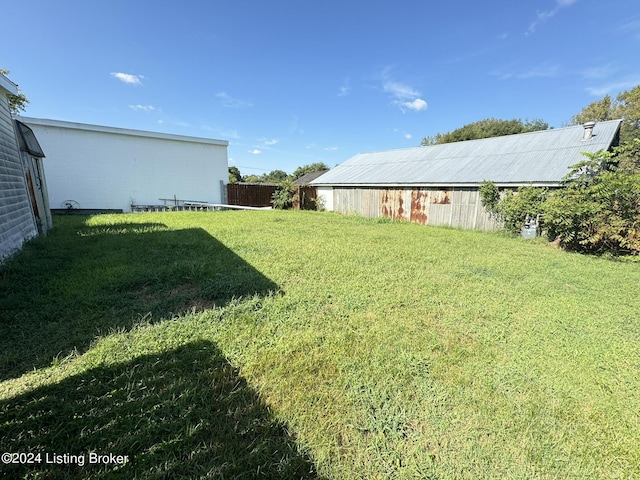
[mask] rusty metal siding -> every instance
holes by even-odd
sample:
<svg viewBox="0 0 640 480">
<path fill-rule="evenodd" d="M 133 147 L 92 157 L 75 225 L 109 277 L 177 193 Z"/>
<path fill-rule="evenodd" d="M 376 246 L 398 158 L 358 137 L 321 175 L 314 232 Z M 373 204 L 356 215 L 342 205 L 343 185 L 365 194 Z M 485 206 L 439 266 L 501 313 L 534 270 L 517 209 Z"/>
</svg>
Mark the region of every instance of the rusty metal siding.
<svg viewBox="0 0 640 480">
<path fill-rule="evenodd" d="M 411 192 L 411 201 L 410 222 L 427 225 L 429 221 L 429 204 L 430 198 L 429 191 L 424 189 L 413 189 Z"/>
<path fill-rule="evenodd" d="M 381 191 L 380 208 L 381 216 L 391 218 L 395 220 L 405 220 L 409 219 L 409 215 L 410 201 L 408 203 L 406 199 L 407 196 L 405 190 L 399 189 L 385 189 Z"/>
<path fill-rule="evenodd" d="M 499 223 L 487 213 L 482 206 L 478 190 L 474 188 L 453 188 L 449 189 L 433 188 L 389 189 L 369 187 L 357 188 L 333 188 L 333 197 L 334 211 L 345 214 L 355 214 L 371 218 L 386 217 L 398 220 L 405 220 L 424 225 L 443 226 L 451 226 L 466 229 L 493 230 L 499 227 Z"/>
</svg>

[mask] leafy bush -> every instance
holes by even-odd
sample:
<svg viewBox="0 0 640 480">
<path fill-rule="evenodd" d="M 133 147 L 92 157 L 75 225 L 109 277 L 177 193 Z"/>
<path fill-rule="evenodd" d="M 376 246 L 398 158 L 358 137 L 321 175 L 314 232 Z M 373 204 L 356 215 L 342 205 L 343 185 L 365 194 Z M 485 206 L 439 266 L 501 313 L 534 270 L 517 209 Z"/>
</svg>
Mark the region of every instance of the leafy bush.
<svg viewBox="0 0 640 480">
<path fill-rule="evenodd" d="M 609 152 L 600 151 L 594 154 L 584 154 L 587 158 L 573 167 L 569 174 L 565 178 L 565 188 L 553 193 L 545 204 L 545 222 L 549 238 L 553 240 L 557 239 L 564 248 L 587 253 L 640 254 L 640 174 L 629 174 L 626 169 L 617 169 L 617 158 Z"/>
<path fill-rule="evenodd" d="M 586 185 L 569 184 L 566 188 L 553 193 L 545 205 L 545 223 L 550 240 L 557 239 L 564 248 L 587 253 L 640 254 L 640 174 L 629 175 L 621 171 L 607 171 L 599 174 L 596 180 Z"/>
<path fill-rule="evenodd" d="M 500 198 L 500 193 L 498 187 L 492 182 L 486 180 L 481 183 L 479 190 L 480 199 L 482 204 L 487 211 L 494 216 L 498 216 L 498 209 L 497 209 Z"/>
<path fill-rule="evenodd" d="M 542 206 L 546 199 L 547 193 L 547 189 L 530 186 L 525 187 L 519 187 L 516 193 L 510 190 L 505 192 L 498 203 L 497 208 L 499 215 L 504 221 L 505 229 L 513 233 L 519 233 L 527 218 L 535 219 L 538 214 L 542 213 Z"/>
<path fill-rule="evenodd" d="M 504 222 L 504 226 L 506 230 L 512 233 L 518 233 L 528 217 L 533 219 L 542 212 L 542 205 L 546 199 L 547 191 L 546 189 L 529 186 L 525 187 L 521 187 L 515 192 L 511 190 L 506 190 L 501 193 L 495 183 L 488 181 L 483 181 L 480 187 L 479 193 L 482 204 L 489 213 L 499 218 Z"/>
<path fill-rule="evenodd" d="M 292 208 L 293 204 L 294 196 L 296 191 L 296 187 L 292 180 L 283 180 L 279 185 L 277 190 L 273 193 L 272 198 L 272 202 L 273 208 L 280 209 L 288 209 Z"/>
</svg>

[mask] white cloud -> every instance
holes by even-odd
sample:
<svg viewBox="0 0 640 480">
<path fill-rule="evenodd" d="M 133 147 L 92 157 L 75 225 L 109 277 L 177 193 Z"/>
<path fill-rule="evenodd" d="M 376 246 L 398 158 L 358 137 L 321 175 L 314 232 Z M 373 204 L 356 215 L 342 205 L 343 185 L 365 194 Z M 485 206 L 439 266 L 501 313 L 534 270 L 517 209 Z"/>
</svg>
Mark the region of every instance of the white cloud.
<svg viewBox="0 0 640 480">
<path fill-rule="evenodd" d="M 624 34 L 629 35 L 636 40 L 640 40 L 640 19 L 635 18 L 628 21 L 620 27 L 620 31 Z"/>
<path fill-rule="evenodd" d="M 513 78 L 522 79 L 549 77 L 554 77 L 560 74 L 560 66 L 553 64 L 544 63 L 528 68 L 530 69 L 518 73 L 516 69 L 512 66 L 505 68 L 500 68 L 491 72 L 491 75 L 495 76 L 502 80 L 505 80 Z"/>
<path fill-rule="evenodd" d="M 528 70 L 517 75 L 518 78 L 523 79 L 545 77 L 554 77 L 558 75 L 559 71 L 559 66 L 555 65 L 547 64 L 543 64 L 532 67 Z"/>
<path fill-rule="evenodd" d="M 350 78 L 346 78 L 343 83 L 339 88 L 339 91 L 338 96 L 345 96 L 349 94 L 351 90 L 350 82 Z"/>
<path fill-rule="evenodd" d="M 394 97 L 399 100 L 404 100 L 413 98 L 419 96 L 420 94 L 418 91 L 411 87 L 402 83 L 387 79 L 384 81 L 383 86 L 384 91 L 391 94 Z"/>
<path fill-rule="evenodd" d="M 269 146 L 271 146 L 279 143 L 279 140 L 275 139 L 269 139 L 271 140 L 265 139 L 261 141 L 263 141 L 264 145 Z"/>
<path fill-rule="evenodd" d="M 561 9 L 566 8 L 576 3 L 579 0 L 556 0 L 554 9 L 544 11 L 542 12 L 538 12 L 536 19 L 530 24 L 529 29 L 525 33 L 525 35 L 529 35 L 533 34 L 538 26 L 539 25 L 547 21 L 556 15 Z"/>
<path fill-rule="evenodd" d="M 144 79 L 144 75 L 136 75 L 119 72 L 112 72 L 111 75 L 123 82 L 128 84 L 137 85 L 142 85 L 142 79 Z"/>
<path fill-rule="evenodd" d="M 338 149 L 338 147 L 333 146 L 331 147 L 327 147 L 322 150 L 326 151 L 337 151 Z"/>
<path fill-rule="evenodd" d="M 619 68 L 611 64 L 604 65 L 593 67 L 586 69 L 582 72 L 582 77 L 589 79 L 602 79 L 607 78 L 619 71 Z"/>
<path fill-rule="evenodd" d="M 254 106 L 250 101 L 239 99 L 234 98 L 224 91 L 223 91 L 216 94 L 216 97 L 220 99 L 221 103 L 224 107 L 233 108 L 246 108 Z"/>
<path fill-rule="evenodd" d="M 154 106 L 150 105 L 144 105 L 138 104 L 136 105 L 131 105 L 129 106 L 132 110 L 137 111 L 144 111 L 149 112 L 157 110 Z"/>
<path fill-rule="evenodd" d="M 258 149 L 254 149 L 248 152 L 249 153 L 250 153 L 254 155 L 258 155 L 262 153 L 262 151 Z"/>
<path fill-rule="evenodd" d="M 408 102 L 401 103 L 406 108 L 417 112 L 419 111 L 426 110 L 427 108 L 427 102 L 420 98 L 417 98 L 412 101 Z"/>
<path fill-rule="evenodd" d="M 621 92 L 634 87 L 640 83 L 640 77 L 625 81 L 613 82 L 609 83 L 598 86 L 587 87 L 586 90 L 590 95 L 600 97 L 608 94 Z"/>
<path fill-rule="evenodd" d="M 421 94 L 418 90 L 409 85 L 397 81 L 390 78 L 388 74 L 389 68 L 386 68 L 382 75 L 383 90 L 392 96 L 392 104 L 400 108 L 403 112 L 407 110 L 420 111 L 427 109 L 427 102 L 421 98 L 419 98 Z"/>
<path fill-rule="evenodd" d="M 409 133 L 405 133 L 404 136 L 404 138 L 408 140 L 412 139 L 412 135 Z"/>
<path fill-rule="evenodd" d="M 490 75 L 495 76 L 502 80 L 505 80 L 514 77 L 515 75 L 511 70 L 510 68 L 501 67 L 496 69 L 491 72 L 490 71 Z"/>
</svg>

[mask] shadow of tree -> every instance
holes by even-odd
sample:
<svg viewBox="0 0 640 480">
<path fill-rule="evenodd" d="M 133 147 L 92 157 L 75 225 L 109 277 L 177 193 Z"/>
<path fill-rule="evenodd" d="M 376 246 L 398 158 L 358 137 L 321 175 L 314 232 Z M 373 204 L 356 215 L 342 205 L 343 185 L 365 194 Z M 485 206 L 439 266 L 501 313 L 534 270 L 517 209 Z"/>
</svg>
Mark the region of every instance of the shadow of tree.
<svg viewBox="0 0 640 480">
<path fill-rule="evenodd" d="M 279 287 L 202 228 L 172 230 L 160 223 L 121 223 L 113 226 L 87 227 L 84 217 L 66 216 L 57 219 L 57 227 L 47 239 L 39 239 L 25 246 L 24 251 L 0 270 L 0 380 L 19 376 L 29 370 L 50 365 L 54 359 L 86 351 L 96 338 L 116 330 L 127 330 L 140 321 L 153 322 L 226 304 L 234 298 L 277 292 Z"/>
<path fill-rule="evenodd" d="M 0 452 L 27 452 L 41 455 L 39 463 L 28 465 L 0 465 L 0 475 L 12 478 L 83 479 L 274 478 L 285 479 L 318 478 L 311 460 L 299 451 L 283 425 L 274 420 L 266 407 L 213 343 L 200 340 L 163 354 L 143 356 L 127 363 L 93 369 L 0 403 Z M 90 453 L 129 456 L 125 464 L 89 464 Z M 69 464 L 46 463 L 55 460 L 54 454 L 76 455 Z M 80 465 L 79 457 L 83 457 L 84 465 Z"/>
</svg>

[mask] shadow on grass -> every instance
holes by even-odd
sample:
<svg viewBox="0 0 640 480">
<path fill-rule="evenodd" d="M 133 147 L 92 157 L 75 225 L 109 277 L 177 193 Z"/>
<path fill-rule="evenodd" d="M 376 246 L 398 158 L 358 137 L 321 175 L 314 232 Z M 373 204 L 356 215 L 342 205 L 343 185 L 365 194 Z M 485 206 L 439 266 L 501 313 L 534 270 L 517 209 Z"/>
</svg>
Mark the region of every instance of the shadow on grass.
<svg viewBox="0 0 640 480">
<path fill-rule="evenodd" d="M 317 478 L 311 460 L 296 449 L 296 445 L 282 424 L 275 421 L 264 404 L 212 342 L 198 341 L 162 354 L 143 356 L 127 363 L 92 369 L 51 386 L 41 387 L 30 392 L 0 403 L 0 452 L 27 452 L 40 455 L 40 462 L 32 465 L 0 465 L 0 475 L 12 478 L 154 479 L 203 478 Z M 90 453 L 129 456 L 125 464 L 89 464 Z M 47 463 L 66 453 L 76 457 L 58 458 L 62 463 Z"/>
<path fill-rule="evenodd" d="M 25 246 L 24 250 L 0 269 L 0 380 L 19 376 L 29 370 L 49 366 L 55 359 L 86 351 L 96 338 L 114 331 L 125 331 L 142 321 L 151 323 L 188 313 L 225 305 L 234 298 L 278 292 L 278 286 L 204 230 L 196 228 L 173 230 L 160 223 L 124 223 L 108 226 L 87 227 L 85 217 L 63 216 L 56 218 L 56 229 L 46 238 L 39 238 Z"/>
</svg>

